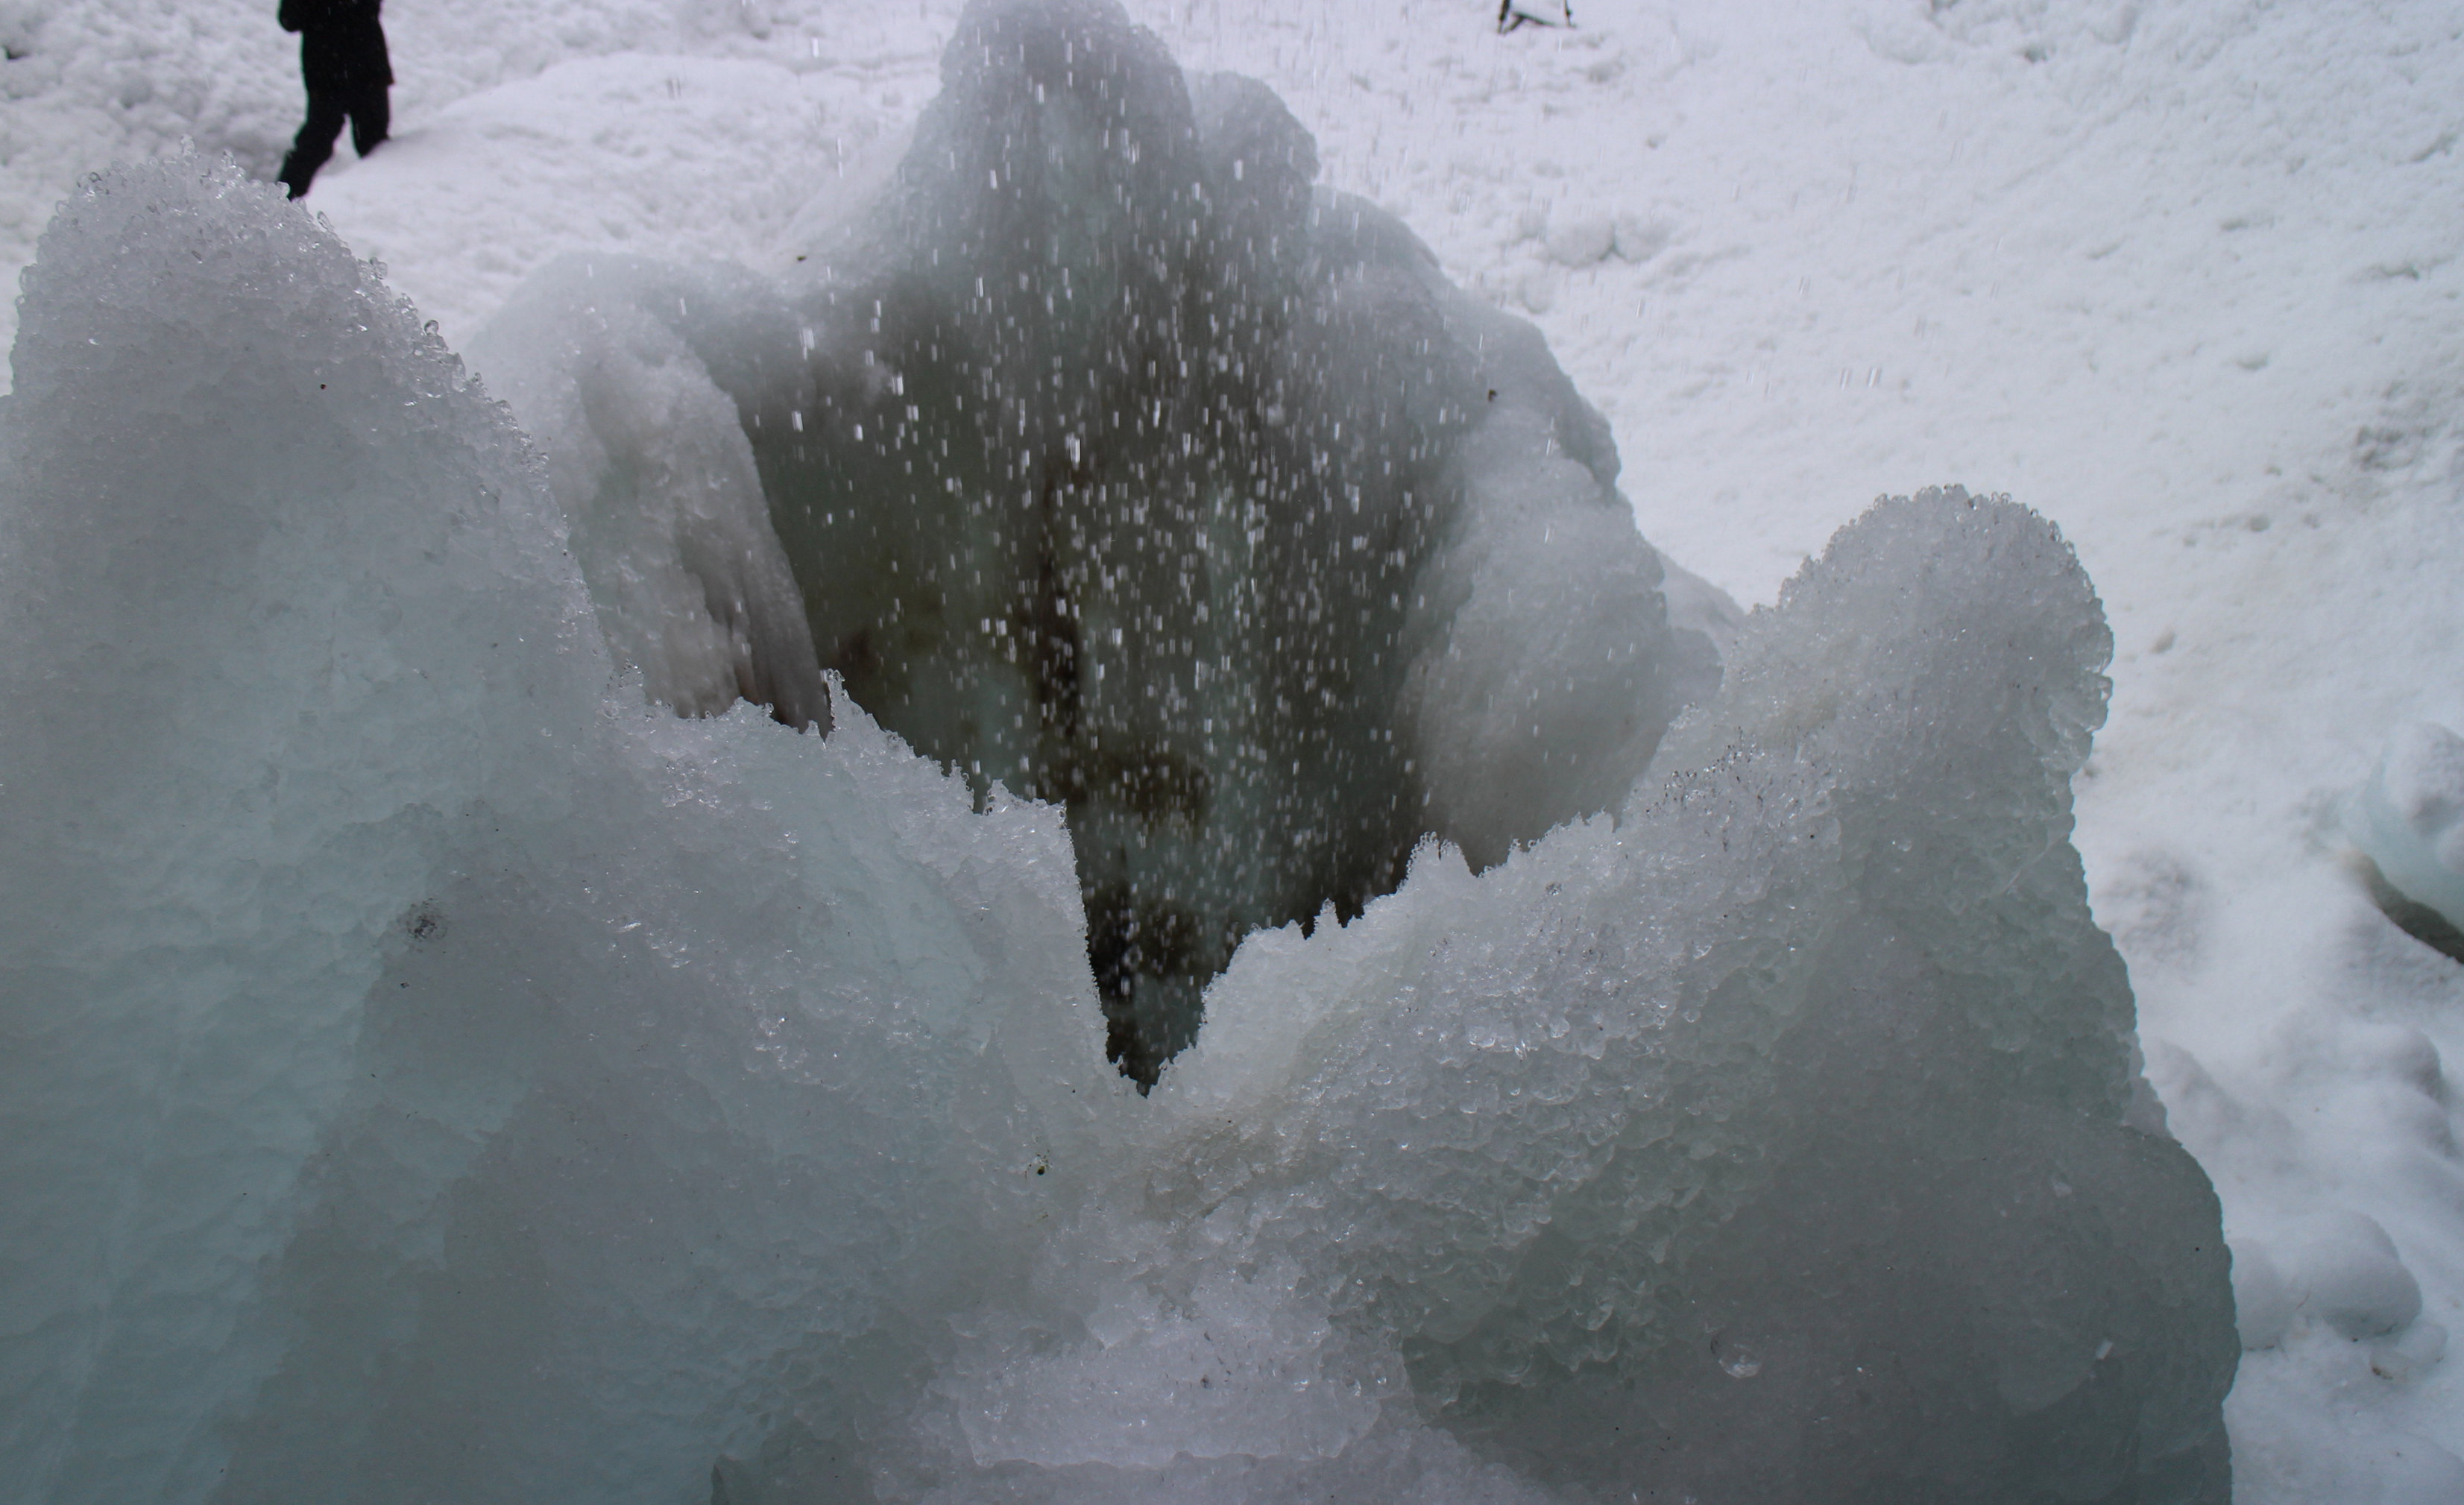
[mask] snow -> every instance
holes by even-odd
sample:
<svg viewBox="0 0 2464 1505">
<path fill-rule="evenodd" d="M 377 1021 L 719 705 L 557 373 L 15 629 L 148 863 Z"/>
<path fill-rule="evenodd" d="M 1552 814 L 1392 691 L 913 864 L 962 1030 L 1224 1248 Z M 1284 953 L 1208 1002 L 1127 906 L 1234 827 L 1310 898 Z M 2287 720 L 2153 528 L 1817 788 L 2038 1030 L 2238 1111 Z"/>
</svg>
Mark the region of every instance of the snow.
<svg viewBox="0 0 2464 1505">
<path fill-rule="evenodd" d="M 2464 725 L 2454 673 L 2457 448 L 2458 42 L 2451 7 L 2420 3 L 2313 11 L 2246 3 L 1680 6 L 1591 0 L 1574 30 L 1493 34 L 1493 7 L 1455 0 L 1336 7 L 1187 0 L 1133 7 L 1187 64 L 1265 78 L 1317 138 L 1328 180 L 1397 211 L 1457 281 L 1536 319 L 1580 391 L 1609 418 L 1640 529 L 1672 557 L 1745 601 L 1761 601 L 1871 496 L 1946 479 L 2010 492 L 2059 522 L 2099 587 L 2117 640 L 2112 713 L 2078 783 L 2079 845 L 2097 909 L 2129 961 L 2149 1068 L 2174 1128 L 2214 1179 L 2243 1276 L 2245 1357 L 2227 1412 L 2242 1500 L 2448 1500 L 2464 1491 L 2464 1393 L 2427 1338 L 2464 1305 L 2464 1207 L 2443 1058 L 2464 1048 L 2455 967 L 2390 926 L 2345 863 L 2347 803 L 2412 724 Z M 793 222 L 811 187 L 877 180 L 927 98 L 954 6 L 429 6 L 395 0 L 398 140 L 363 164 L 338 162 L 310 202 L 459 346 L 533 270 L 570 251 L 723 257 L 783 275 L 815 224 Z M 0 257 L 16 266 L 78 173 L 192 138 L 269 175 L 297 108 L 284 38 L 256 6 L 77 3 L 11 8 L 0 72 Z M 2417 1286 L 2423 1314 L 2393 1345 L 2365 1332 L 2402 1288 Z"/>
<path fill-rule="evenodd" d="M 2344 825 L 2360 855 L 2375 865 L 2377 877 L 2404 898 L 2431 908 L 2453 928 L 2464 915 L 2464 739 L 2432 723 L 2404 729 L 2349 807 Z"/>
</svg>

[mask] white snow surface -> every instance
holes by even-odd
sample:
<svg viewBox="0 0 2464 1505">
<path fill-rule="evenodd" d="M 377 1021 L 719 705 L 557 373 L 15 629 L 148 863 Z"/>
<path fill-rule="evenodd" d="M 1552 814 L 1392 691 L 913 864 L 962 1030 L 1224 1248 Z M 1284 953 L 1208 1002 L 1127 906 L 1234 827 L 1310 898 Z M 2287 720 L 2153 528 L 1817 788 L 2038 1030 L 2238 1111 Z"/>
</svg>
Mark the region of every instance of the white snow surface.
<svg viewBox="0 0 2464 1505">
<path fill-rule="evenodd" d="M 2414 723 L 2464 724 L 2458 654 L 2464 286 L 2464 25 L 2446 4 L 2295 9 L 2237 0 L 1682 5 L 1589 0 L 1574 30 L 1496 34 L 1480 0 L 1136 2 L 1186 67 L 1239 70 L 1268 81 L 1317 138 L 1328 180 L 1398 212 L 1456 279 L 1529 315 L 1616 433 L 1640 528 L 1676 561 L 1754 603 L 1874 495 L 1947 480 L 2009 492 L 2059 523 L 2101 593 L 2117 643 L 2112 713 L 2077 785 L 2079 844 L 2098 913 L 2129 962 L 2151 1080 L 2223 1198 L 2249 1351 L 2228 1404 L 2240 1500 L 2446 1501 L 2464 1495 L 2464 1386 L 2431 1337 L 2464 1313 L 2464 1184 L 2443 1057 L 2464 1049 L 2464 972 L 2388 925 L 2348 870 L 2341 811 Z M 341 154 L 308 201 L 457 344 L 554 255 L 607 247 L 784 269 L 812 229 L 892 161 L 957 17 L 950 1 L 671 6 L 395 0 L 396 140 L 362 164 Z M 269 175 L 298 101 L 271 5 L 19 0 L 0 9 L 0 258 L 16 267 L 77 174 L 192 140 Z"/>
</svg>

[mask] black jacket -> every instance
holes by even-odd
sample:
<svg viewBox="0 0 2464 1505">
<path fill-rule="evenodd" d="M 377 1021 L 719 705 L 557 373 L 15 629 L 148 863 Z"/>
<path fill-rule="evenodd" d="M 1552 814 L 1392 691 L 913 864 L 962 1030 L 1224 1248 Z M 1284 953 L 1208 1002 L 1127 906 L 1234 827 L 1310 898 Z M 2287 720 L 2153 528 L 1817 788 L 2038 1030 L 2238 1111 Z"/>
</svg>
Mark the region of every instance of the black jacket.
<svg viewBox="0 0 2464 1505">
<path fill-rule="evenodd" d="M 390 86 L 393 81 L 385 35 L 380 21 L 381 0 L 280 0 L 278 22 L 284 30 L 300 33 L 303 76 L 310 91 Z"/>
</svg>

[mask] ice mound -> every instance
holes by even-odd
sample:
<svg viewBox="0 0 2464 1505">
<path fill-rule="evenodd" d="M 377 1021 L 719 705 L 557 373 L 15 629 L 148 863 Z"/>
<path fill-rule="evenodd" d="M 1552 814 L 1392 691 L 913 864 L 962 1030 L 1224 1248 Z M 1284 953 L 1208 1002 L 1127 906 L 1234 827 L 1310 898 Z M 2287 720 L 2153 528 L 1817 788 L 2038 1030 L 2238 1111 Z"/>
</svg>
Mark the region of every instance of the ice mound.
<svg viewBox="0 0 2464 1505">
<path fill-rule="evenodd" d="M 2443 726 L 2424 723 L 2409 728 L 2395 739 L 2368 782 L 2347 804 L 2344 824 L 2360 852 L 2371 865 L 2366 875 L 2383 908 L 2413 934 L 2455 956 L 2464 951 L 2464 739 Z"/>
<path fill-rule="evenodd" d="M 472 352 L 544 447 L 613 643 L 661 636 L 673 609 L 627 598 L 627 577 L 680 577 L 671 528 L 623 534 L 610 473 L 631 476 L 587 394 L 647 383 L 665 395 L 654 443 L 730 454 L 723 490 L 741 496 L 749 449 L 824 664 L 884 726 L 969 778 L 1067 805 L 1114 1056 L 1146 1082 L 1196 1034 L 1202 989 L 1246 934 L 1390 892 L 1419 840 L 1436 834 L 1486 865 L 1566 820 L 1616 805 L 1678 708 L 1717 683 L 1716 654 L 1703 632 L 1669 624 L 1660 559 L 1634 530 L 1606 424 L 1576 393 L 1533 329 L 1456 291 L 1403 225 L 1364 201 L 1314 189 L 1316 144 L 1264 84 L 1222 75 L 1185 79 L 1156 39 L 1108 0 L 1000 0 L 970 7 L 945 55 L 943 87 L 882 200 L 778 288 L 737 271 L 574 256 L 541 273 Z M 705 705 L 651 674 L 650 693 L 686 709 Z M 669 489 L 721 489 L 689 467 Z"/>
<path fill-rule="evenodd" d="M 2090 918 L 2070 831 L 2069 781 L 2102 713 L 2109 637 L 2069 548 L 2033 513 L 1951 491 L 1878 505 L 1745 626 L 1719 700 L 1680 726 L 1621 820 L 1570 827 L 1481 878 L 1433 854 L 1402 891 L 1338 934 L 1253 941 L 1216 992 L 1207 1032 L 1155 1097 L 1193 1122 L 1143 1195 L 1185 1219 L 1169 1270 L 1224 1258 L 1300 1269 L 1339 1324 L 1391 1333 L 1416 1395 L 1485 1453 L 1555 1485 L 1678 1499 L 2226 1499 L 2227 1458 L 2218 1411 L 2238 1350 L 2214 1197 L 2192 1160 L 2161 1134 L 2133 1061 L 2130 992 L 2118 956 Z"/>
<path fill-rule="evenodd" d="M 1676 726 L 1619 814 L 1567 825 L 1481 872 L 1438 841 L 1352 922 L 1253 935 L 1210 992 L 1207 1029 L 1144 1099 L 1105 1061 L 1071 837 L 1057 807 L 980 794 L 841 700 L 827 739 L 742 708 L 699 721 L 654 713 L 606 642 L 546 465 L 374 273 L 275 192 L 188 160 L 115 173 L 71 201 L 28 274 L 14 389 L 0 413 L 0 1498 L 11 1501 L 2227 1501 L 2221 1403 L 2240 1349 L 2214 1197 L 2143 1096 L 2123 969 L 2086 909 L 2068 789 L 2102 711 L 2108 638 L 2088 581 L 2049 524 L 2009 502 L 1943 491 L 1881 504 L 1742 625 L 1718 696 Z"/>
<path fill-rule="evenodd" d="M 1004 803 L 991 811 L 849 710 L 826 743 L 751 714 L 693 723 L 648 713 L 606 654 L 541 469 L 499 407 L 326 230 L 232 170 L 176 162 L 113 175 L 66 207 L 27 277 L 14 394 L 0 400 L 0 672 L 22 713 L 0 722 L 1 1021 L 0 1498 L 22 1501 L 704 1499 L 720 1452 L 758 1444 L 768 1408 L 894 1382 L 924 1332 L 895 1313 L 952 1313 L 984 1292 L 979 1255 L 1068 1197 L 1025 1170 L 1031 1152 L 1082 1166 L 1085 1123 L 1122 1082 L 1103 1070 L 1067 841 L 1053 812 Z"/>
</svg>

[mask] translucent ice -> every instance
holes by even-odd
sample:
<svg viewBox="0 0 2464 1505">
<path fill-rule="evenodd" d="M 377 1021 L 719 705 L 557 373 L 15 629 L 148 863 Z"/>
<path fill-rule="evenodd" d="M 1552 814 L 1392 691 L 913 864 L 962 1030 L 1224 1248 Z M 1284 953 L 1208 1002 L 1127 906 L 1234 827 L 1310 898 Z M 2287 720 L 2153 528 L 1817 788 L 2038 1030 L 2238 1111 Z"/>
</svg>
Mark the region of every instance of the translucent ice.
<svg viewBox="0 0 2464 1505">
<path fill-rule="evenodd" d="M 1529 327 L 1457 292 L 1404 226 L 1364 201 L 1314 189 L 1316 145 L 1270 91 L 1250 79 L 1182 76 L 1155 39 L 1106 0 L 1001 0 L 971 7 L 944 58 L 944 85 L 881 203 L 806 258 L 807 276 L 775 290 L 742 273 L 573 257 L 542 273 L 473 351 L 546 448 L 602 610 L 665 623 L 674 609 L 614 601 L 604 578 L 676 577 L 663 520 L 637 565 L 593 563 L 619 531 L 606 423 L 561 394 L 604 389 L 655 362 L 662 393 L 692 385 L 693 406 L 667 399 L 655 425 L 619 410 L 621 426 L 755 462 L 821 655 L 856 701 L 928 756 L 1067 808 L 1114 1055 L 1145 1081 L 1196 1033 L 1201 990 L 1250 930 L 1358 907 L 1395 885 L 1416 842 L 1435 833 L 1485 865 L 1567 819 L 1611 808 L 1636 778 L 1675 709 L 1717 682 L 1707 636 L 1668 622 L 1659 559 L 1634 530 L 1609 435 Z M 729 494 L 745 494 L 748 466 L 730 460 Z M 611 331 L 649 354 L 610 359 Z M 610 626 L 620 650 L 645 628 Z"/>
<path fill-rule="evenodd" d="M 564 505 L 571 539 L 619 665 L 640 670 L 648 698 L 688 714 L 713 714 L 742 699 L 766 705 L 787 725 L 829 727 L 829 712 L 795 578 L 770 524 L 752 453 L 729 402 L 685 341 L 644 309 L 682 298 L 680 291 L 639 263 L 610 257 L 604 276 L 587 261 L 579 281 L 528 298 L 491 328 L 496 346 L 529 356 L 490 361 L 495 386 L 544 442 L 552 490 Z"/>
<path fill-rule="evenodd" d="M 905 1501 L 2228 1500 L 2220 1404 L 2240 1349 L 2213 1195 L 2139 1104 L 2127 979 L 2090 914 L 2069 831 L 2069 784 L 2102 711 L 2108 636 L 2078 562 L 2045 521 L 2010 503 L 1938 492 L 1881 504 L 1733 634 L 1722 690 L 1667 734 L 1634 791 L 1482 870 L 1435 840 L 1350 923 L 1255 934 L 1209 993 L 1207 1028 L 1143 1100 L 1106 1062 L 1072 838 L 1057 807 L 980 795 L 842 699 L 826 740 L 743 708 L 695 721 L 652 712 L 601 621 L 632 608 L 595 587 L 544 465 L 416 318 L 305 213 L 231 172 L 185 161 L 106 177 L 67 206 L 27 280 L 14 392 L 0 403 L 0 1500 Z"/>
</svg>

